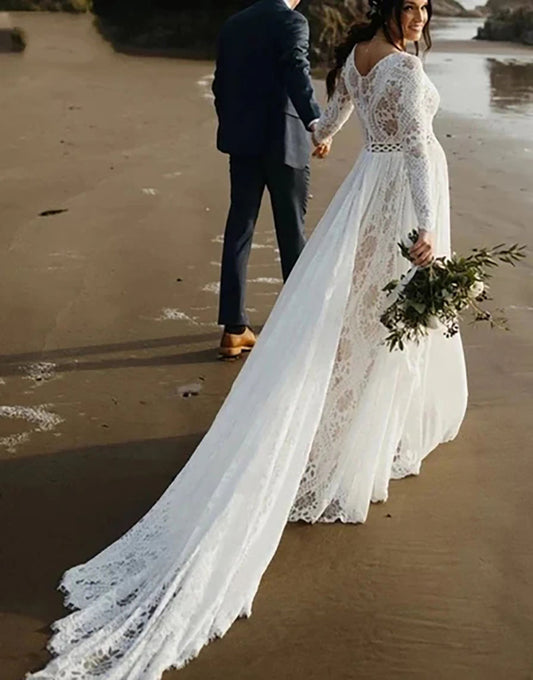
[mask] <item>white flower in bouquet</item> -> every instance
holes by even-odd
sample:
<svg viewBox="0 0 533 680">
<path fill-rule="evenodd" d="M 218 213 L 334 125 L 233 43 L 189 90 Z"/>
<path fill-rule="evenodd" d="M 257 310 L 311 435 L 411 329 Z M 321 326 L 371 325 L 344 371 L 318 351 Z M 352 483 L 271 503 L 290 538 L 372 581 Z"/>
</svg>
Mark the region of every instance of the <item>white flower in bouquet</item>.
<svg viewBox="0 0 533 680">
<path fill-rule="evenodd" d="M 476 299 L 484 292 L 485 288 L 484 282 L 480 280 L 476 280 L 470 287 L 469 292 L 469 297 L 475 299 Z"/>
</svg>

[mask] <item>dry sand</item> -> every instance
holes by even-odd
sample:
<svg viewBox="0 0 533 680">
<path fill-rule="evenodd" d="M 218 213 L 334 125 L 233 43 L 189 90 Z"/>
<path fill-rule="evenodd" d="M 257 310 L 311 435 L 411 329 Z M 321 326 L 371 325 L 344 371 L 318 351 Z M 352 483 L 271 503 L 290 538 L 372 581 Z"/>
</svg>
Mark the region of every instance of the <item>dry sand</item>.
<svg viewBox="0 0 533 680">
<path fill-rule="evenodd" d="M 214 150 L 215 126 L 208 79 L 213 64 L 118 55 L 100 41 L 86 17 L 22 15 L 16 21 L 28 31 L 29 45 L 24 55 L 3 55 L 0 69 L 2 152 L 0 156 L 1 253 L 0 462 L 1 559 L 0 564 L 0 679 L 16 680 L 45 663 L 49 623 L 65 613 L 55 585 L 64 569 L 92 556 L 142 516 L 184 464 L 215 415 L 242 364 L 216 362 L 216 285 L 228 191 L 225 158 Z M 511 334 L 464 329 L 471 395 L 467 417 L 458 439 L 429 456 L 421 476 L 392 484 L 390 502 L 373 508 L 363 526 L 290 526 L 258 592 L 251 621 L 237 623 L 223 640 L 211 645 L 185 670 L 166 676 L 188 680 L 419 679 L 430 680 L 525 680 L 533 677 L 532 482 L 532 269 L 530 261 L 520 268 L 497 271 L 493 285 L 512 322 Z M 531 162 L 523 142 L 495 136 L 466 119 L 441 115 L 436 128 L 450 159 L 455 250 L 502 241 L 528 241 L 531 225 Z M 280 284 L 269 211 L 263 211 L 250 268 L 249 302 L 255 324 L 264 322 Z M 360 140 L 352 122 L 338 137 L 330 160 L 313 165 L 313 192 L 308 223 L 313 228 L 353 161 Z M 39 217 L 47 209 L 67 212 Z"/>
</svg>

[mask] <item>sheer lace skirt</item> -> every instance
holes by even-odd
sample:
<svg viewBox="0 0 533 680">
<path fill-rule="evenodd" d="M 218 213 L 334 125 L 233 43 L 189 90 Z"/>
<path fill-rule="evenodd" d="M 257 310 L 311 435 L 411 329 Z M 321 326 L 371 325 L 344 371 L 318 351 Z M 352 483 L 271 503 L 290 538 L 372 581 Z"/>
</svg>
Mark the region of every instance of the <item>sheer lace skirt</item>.
<svg viewBox="0 0 533 680">
<path fill-rule="evenodd" d="M 452 439 L 457 433 L 465 411 L 467 393 L 464 361 L 460 336 L 447 340 L 437 330 L 419 345 L 410 345 L 402 352 L 390 352 L 381 344 L 387 332 L 378 320 L 388 301 L 382 289 L 391 279 L 400 277 L 410 267 L 396 245 L 417 225 L 402 153 L 380 149 L 363 151 L 364 184 L 370 187 L 358 198 L 364 205 L 363 217 L 359 230 L 349 295 L 323 412 L 296 499 L 290 514 L 290 520 L 364 522 L 371 501 L 383 501 L 387 499 L 389 479 L 418 474 L 423 458 L 440 443 Z M 450 246 L 447 165 L 441 148 L 436 140 L 430 145 L 433 197 L 437 220 L 434 237 L 437 255 L 449 254 Z"/>
</svg>

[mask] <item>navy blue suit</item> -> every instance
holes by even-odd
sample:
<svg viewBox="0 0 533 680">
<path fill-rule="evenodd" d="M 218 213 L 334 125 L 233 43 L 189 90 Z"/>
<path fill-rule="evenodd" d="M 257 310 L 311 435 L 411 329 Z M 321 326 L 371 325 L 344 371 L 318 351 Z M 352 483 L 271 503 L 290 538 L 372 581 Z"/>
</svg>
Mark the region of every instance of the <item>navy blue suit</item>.
<svg viewBox="0 0 533 680">
<path fill-rule="evenodd" d="M 248 323 L 245 307 L 246 270 L 256 221 L 265 187 L 269 188 L 284 279 L 288 276 L 304 246 L 304 226 L 309 180 L 309 160 L 311 148 L 308 126 L 320 116 L 320 109 L 314 97 L 309 71 L 309 26 L 303 15 L 290 9 L 283 0 L 259 0 L 253 6 L 231 17 L 222 28 L 218 42 L 217 61 L 213 90 L 218 119 L 217 148 L 230 156 L 231 202 L 225 233 L 221 280 L 219 323 L 226 325 L 244 325 Z"/>
</svg>

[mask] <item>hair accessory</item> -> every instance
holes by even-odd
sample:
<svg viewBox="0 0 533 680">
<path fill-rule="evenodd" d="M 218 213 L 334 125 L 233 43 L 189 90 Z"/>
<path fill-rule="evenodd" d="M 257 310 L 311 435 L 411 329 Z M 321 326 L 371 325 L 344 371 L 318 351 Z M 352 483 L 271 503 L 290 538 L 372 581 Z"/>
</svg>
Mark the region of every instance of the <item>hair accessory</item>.
<svg viewBox="0 0 533 680">
<path fill-rule="evenodd" d="M 382 15 L 382 0 L 369 0 L 369 10 L 367 14 L 368 19 L 374 19 Z"/>
</svg>

